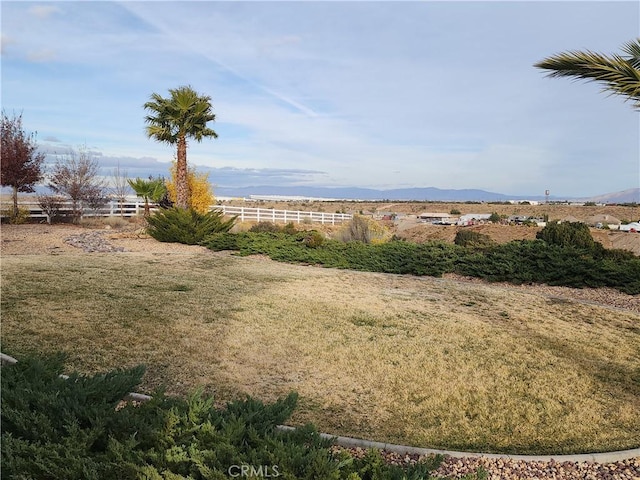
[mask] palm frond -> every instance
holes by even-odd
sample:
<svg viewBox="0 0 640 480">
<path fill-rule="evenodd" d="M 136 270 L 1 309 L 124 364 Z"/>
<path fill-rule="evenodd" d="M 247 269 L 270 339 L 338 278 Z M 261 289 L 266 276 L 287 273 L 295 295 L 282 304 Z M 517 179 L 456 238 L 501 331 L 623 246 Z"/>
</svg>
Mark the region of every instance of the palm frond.
<svg viewBox="0 0 640 480">
<path fill-rule="evenodd" d="M 554 55 L 536 63 L 535 67 L 550 71 L 548 77 L 572 77 L 579 79 L 604 83 L 604 89 L 612 94 L 625 96 L 632 101 L 635 109 L 640 109 L 640 70 L 638 66 L 640 62 L 640 39 L 626 43 L 623 49 L 629 56 L 628 58 L 618 55 L 609 56 L 589 51 L 570 51 Z"/>
</svg>

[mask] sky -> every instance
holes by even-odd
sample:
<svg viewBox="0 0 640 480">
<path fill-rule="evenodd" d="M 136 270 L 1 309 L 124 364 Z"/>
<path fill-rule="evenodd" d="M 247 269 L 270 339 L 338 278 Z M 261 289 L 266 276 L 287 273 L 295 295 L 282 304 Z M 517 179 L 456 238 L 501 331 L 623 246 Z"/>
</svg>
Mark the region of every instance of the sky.
<svg viewBox="0 0 640 480">
<path fill-rule="evenodd" d="M 129 176 L 169 175 L 169 165 L 175 155 L 174 148 L 146 137 L 143 106 L 153 92 L 168 97 L 169 89 L 190 84 L 199 94 L 210 96 L 217 121 L 210 124 L 219 138 L 189 143 L 188 160 L 216 186 L 301 185 L 329 187 L 479 189 L 510 195 L 551 195 L 585 197 L 640 187 L 640 113 L 621 97 L 607 95 L 597 83 L 550 78 L 532 65 L 548 56 L 573 49 L 619 54 L 624 44 L 640 35 L 640 2 L 602 1 L 445 1 L 137 1 L 20 2 L 3 0 L 0 4 L 2 34 L 1 97 L 4 113 L 22 113 L 24 130 L 36 132 L 40 148 L 53 156 L 83 147 L 92 153 L 107 173 L 117 166 Z"/>
</svg>

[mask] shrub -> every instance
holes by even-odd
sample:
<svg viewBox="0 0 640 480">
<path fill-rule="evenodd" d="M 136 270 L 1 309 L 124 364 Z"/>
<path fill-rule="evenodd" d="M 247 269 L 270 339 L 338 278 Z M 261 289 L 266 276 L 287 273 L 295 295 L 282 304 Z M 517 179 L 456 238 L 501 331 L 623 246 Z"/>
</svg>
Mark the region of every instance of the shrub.
<svg viewBox="0 0 640 480">
<path fill-rule="evenodd" d="M 276 224 L 271 222 L 265 221 L 261 221 L 251 226 L 248 232 L 262 233 L 266 232 L 271 233 L 277 233 L 281 231 L 281 228 Z"/>
<path fill-rule="evenodd" d="M 63 207 L 65 200 L 64 196 L 56 195 L 39 195 L 37 198 L 40 207 L 47 217 L 47 223 L 51 224 L 55 220 L 56 220 L 60 217 L 60 213 Z"/>
<path fill-rule="evenodd" d="M 18 207 L 18 211 L 14 213 L 13 209 L 6 210 L 2 212 L 2 217 L 8 218 L 10 224 L 23 224 L 27 222 L 30 217 L 30 210 L 23 207 Z"/>
<path fill-rule="evenodd" d="M 466 229 L 462 229 L 457 232 L 454 240 L 454 244 L 465 247 L 480 248 L 484 248 L 489 247 L 497 243 L 488 235 L 477 232 L 473 230 Z"/>
<path fill-rule="evenodd" d="M 138 405 L 122 405 L 119 400 L 138 385 L 144 369 L 139 367 L 86 377 L 73 373 L 67 381 L 59 376 L 64 367 L 60 355 L 43 359 L 27 358 L 10 367 L 4 367 L 1 380 L 2 475 L 8 478 L 79 479 L 222 479 L 239 473 L 233 468 L 243 465 L 267 467 L 272 475 L 292 480 L 313 479 L 344 480 L 374 478 L 383 479 L 424 479 L 441 463 L 441 456 L 405 469 L 384 464 L 377 452 L 372 452 L 363 459 L 354 459 L 346 452 L 334 456 L 329 449 L 330 441 L 323 439 L 311 424 L 292 431 L 282 431 L 276 428 L 289 418 L 298 403 L 295 392 L 269 405 L 250 398 L 229 403 L 223 408 L 215 408 L 214 399 L 196 391 L 186 399 L 165 397 L 161 392 L 154 393 L 152 400 Z"/>
<path fill-rule="evenodd" d="M 149 235 L 161 242 L 169 242 L 182 243 L 190 245 L 202 244 L 207 238 L 216 233 L 227 232 L 233 227 L 236 217 L 225 220 L 222 213 L 214 210 L 203 214 L 191 209 L 172 208 L 157 211 L 147 219 L 148 224 L 147 231 Z"/>
<path fill-rule="evenodd" d="M 289 222 L 282 227 L 282 232 L 289 235 L 293 235 L 297 233 L 298 230 L 293 222 Z"/>
<path fill-rule="evenodd" d="M 202 214 L 207 213 L 215 200 L 212 187 L 209 181 L 209 173 L 198 172 L 194 166 L 189 166 L 187 173 L 187 183 L 189 194 L 189 207 Z M 168 199 L 173 205 L 177 200 L 176 182 L 177 174 L 177 162 L 174 158 L 170 169 L 171 179 L 165 182 L 168 195 Z"/>
<path fill-rule="evenodd" d="M 548 224 L 536 234 L 536 238 L 542 240 L 551 245 L 566 246 L 570 246 L 592 250 L 596 243 L 593 238 L 587 225 L 579 222 L 565 222 L 561 223 L 553 222 Z"/>
<path fill-rule="evenodd" d="M 360 242 L 344 242 L 326 239 L 319 245 L 309 248 L 309 232 L 300 232 L 295 235 L 247 232 L 240 234 L 223 233 L 211 236 L 205 246 L 214 250 L 236 250 L 241 255 L 264 254 L 277 261 L 321 265 L 328 267 L 387 273 L 438 276 L 451 272 L 482 278 L 491 281 L 505 281 L 513 283 L 543 283 L 576 287 L 597 287 L 608 286 L 629 294 L 640 294 L 640 259 L 629 252 L 605 249 L 597 242 L 591 250 L 569 246 L 551 245 L 541 240 L 515 241 L 500 245 L 480 243 L 481 247 L 471 242 L 466 247 L 438 242 L 419 244 L 403 241 L 395 241 L 373 245 Z"/>
<path fill-rule="evenodd" d="M 455 208 L 451 209 L 449 213 L 452 215 L 460 215 L 461 213 L 461 211 Z"/>
<path fill-rule="evenodd" d="M 501 216 L 496 212 L 492 212 L 488 220 L 493 223 L 499 223 L 501 220 Z"/>
<path fill-rule="evenodd" d="M 310 248 L 316 248 L 322 245 L 324 242 L 325 237 L 319 232 L 314 230 L 306 233 L 305 234 L 303 241 L 306 246 Z"/>
<path fill-rule="evenodd" d="M 87 377 L 73 374 L 66 380 L 58 376 L 63 370 L 63 356 L 58 355 L 41 359 L 21 359 L 16 365 L 2 368 L 2 408 L 1 412 L 2 442 L 2 476 L 9 478 L 35 478 L 102 479 L 135 478 L 129 461 L 136 457 L 130 456 L 127 461 L 119 460 L 120 451 L 134 446 L 133 436 L 137 429 L 143 437 L 150 427 L 160 427 L 162 423 L 144 415 L 137 426 L 131 425 L 132 410 L 128 409 L 116 413 L 116 407 L 122 398 L 138 384 L 144 370 L 140 367 Z"/>
<path fill-rule="evenodd" d="M 372 243 L 382 243 L 389 240 L 391 236 L 390 232 L 377 222 L 370 218 L 360 215 L 354 215 L 350 221 L 338 231 L 337 238 L 344 242 L 359 242 L 367 244 Z"/>
<path fill-rule="evenodd" d="M 505 281 L 513 283 L 542 283 L 580 288 L 587 287 L 595 288 L 608 286 L 629 294 L 640 294 L 640 258 L 617 251 L 606 251 L 599 243 L 591 250 L 569 246 L 551 245 L 541 240 L 520 240 L 492 247 L 484 252 L 476 251 L 467 256 L 461 256 L 456 263 L 455 271 L 460 274 L 478 277 L 491 281 Z"/>
</svg>

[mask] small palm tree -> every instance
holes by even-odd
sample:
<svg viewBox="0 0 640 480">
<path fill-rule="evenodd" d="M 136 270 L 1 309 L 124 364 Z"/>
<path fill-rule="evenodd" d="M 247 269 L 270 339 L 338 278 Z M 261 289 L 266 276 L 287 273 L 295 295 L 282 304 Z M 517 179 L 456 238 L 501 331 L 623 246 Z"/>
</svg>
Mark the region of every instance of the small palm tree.
<svg viewBox="0 0 640 480">
<path fill-rule="evenodd" d="M 613 94 L 621 95 L 632 101 L 633 107 L 640 110 L 640 37 L 625 44 L 622 49 L 626 56 L 614 54 L 610 56 L 589 51 L 571 51 L 558 54 L 547 58 L 533 65 L 538 68 L 553 71 L 547 76 L 554 77 L 570 77 L 603 83 L 605 84 L 604 90 L 608 90 Z"/>
<path fill-rule="evenodd" d="M 189 204 L 189 195 L 187 175 L 187 138 L 192 138 L 199 142 L 206 137 L 217 138 L 217 133 L 206 125 L 210 121 L 215 121 L 215 116 L 212 112 L 211 97 L 200 95 L 189 86 L 183 86 L 175 89 L 170 89 L 170 98 L 165 98 L 156 93 L 152 94 L 149 101 L 144 104 L 144 108 L 151 113 L 144 118 L 147 124 L 146 131 L 149 138 L 172 145 L 177 145 L 176 201 L 176 206 L 183 209 L 187 209 Z"/>
<path fill-rule="evenodd" d="M 161 179 L 154 179 L 144 180 L 137 177 L 135 180 L 127 179 L 128 183 L 135 192 L 137 196 L 144 198 L 144 216 L 149 218 L 150 212 L 149 200 L 155 203 L 161 202 L 167 191 L 164 181 Z"/>
</svg>

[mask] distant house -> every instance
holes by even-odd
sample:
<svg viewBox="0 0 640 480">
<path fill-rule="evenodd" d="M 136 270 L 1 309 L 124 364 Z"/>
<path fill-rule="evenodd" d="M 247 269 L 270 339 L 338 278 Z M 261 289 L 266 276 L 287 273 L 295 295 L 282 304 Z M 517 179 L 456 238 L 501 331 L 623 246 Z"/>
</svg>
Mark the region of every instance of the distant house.
<svg viewBox="0 0 640 480">
<path fill-rule="evenodd" d="M 640 222 L 631 222 L 631 223 L 619 226 L 619 230 L 629 232 L 636 233 L 640 232 Z"/>
<path fill-rule="evenodd" d="M 379 220 L 395 220 L 397 216 L 398 215 L 394 212 L 384 211 L 376 211 L 374 215 L 374 219 Z"/>
<path fill-rule="evenodd" d="M 450 214 L 446 213 L 432 213 L 426 212 L 418 215 L 417 218 L 421 221 L 427 223 L 452 224 L 456 222 L 455 221 Z"/>
<path fill-rule="evenodd" d="M 466 214 L 461 216 L 456 223 L 458 225 L 464 226 L 468 225 L 472 225 L 479 222 L 483 222 L 488 221 L 492 214 L 485 214 L 473 213 L 471 214 Z"/>
</svg>

